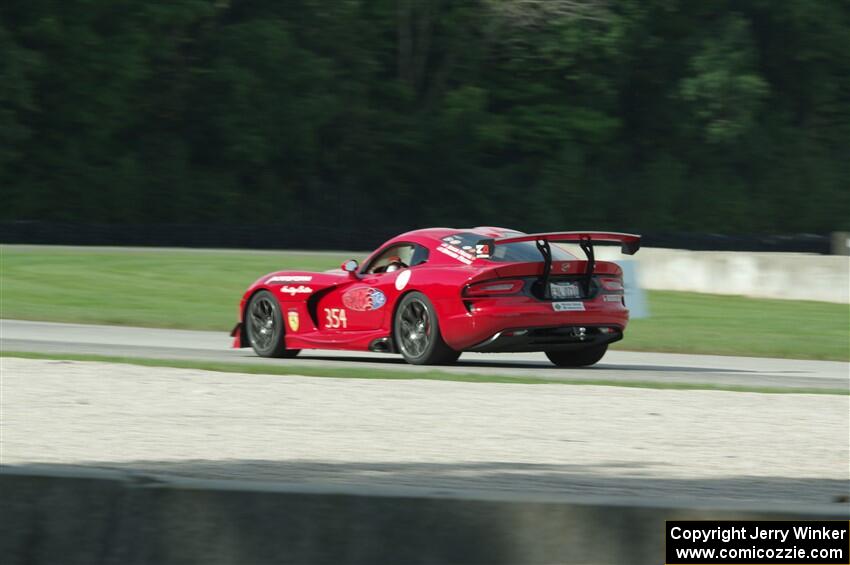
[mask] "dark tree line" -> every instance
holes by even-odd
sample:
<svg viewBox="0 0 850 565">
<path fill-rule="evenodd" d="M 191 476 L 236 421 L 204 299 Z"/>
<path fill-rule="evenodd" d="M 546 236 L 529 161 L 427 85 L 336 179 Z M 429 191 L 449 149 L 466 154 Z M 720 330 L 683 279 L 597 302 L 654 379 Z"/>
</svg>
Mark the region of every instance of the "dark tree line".
<svg viewBox="0 0 850 565">
<path fill-rule="evenodd" d="M 290 223 L 353 227 L 379 221 L 400 225 L 510 225 L 525 229 L 573 227 L 729 232 L 819 232 L 850 228 L 850 5 L 846 0 L 478 0 L 6 0 L 0 4 L 0 220 L 38 219 L 66 222 Z"/>
</svg>

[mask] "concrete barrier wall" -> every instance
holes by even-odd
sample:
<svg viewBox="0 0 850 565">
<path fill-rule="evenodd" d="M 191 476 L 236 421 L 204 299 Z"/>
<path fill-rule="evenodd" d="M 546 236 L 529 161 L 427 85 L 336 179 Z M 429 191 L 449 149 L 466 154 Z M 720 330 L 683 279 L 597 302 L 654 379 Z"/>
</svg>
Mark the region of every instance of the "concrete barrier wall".
<svg viewBox="0 0 850 565">
<path fill-rule="evenodd" d="M 651 290 L 671 290 L 768 298 L 811 300 L 850 304 L 850 257 L 845 256 L 792 253 L 763 253 L 694 251 L 653 248 L 646 248 L 639 251 L 634 257 L 638 264 L 640 284 L 643 288 Z M 597 258 L 618 261 L 628 258 L 620 254 L 618 248 L 600 247 L 597 251 Z"/>
<path fill-rule="evenodd" d="M 0 529 L 0 558 L 5 565 L 224 563 L 264 564 L 269 563 L 491 563 L 663 563 L 663 526 L 667 519 L 749 519 L 848 518 L 847 505 L 792 509 L 770 508 L 682 508 L 674 505 L 640 506 L 623 501 L 527 501 L 494 497 L 472 499 L 417 495 L 409 493 L 342 492 L 277 485 L 150 478 L 107 472 L 85 472 L 72 475 L 7 467 L 0 475 L 2 509 Z"/>
</svg>

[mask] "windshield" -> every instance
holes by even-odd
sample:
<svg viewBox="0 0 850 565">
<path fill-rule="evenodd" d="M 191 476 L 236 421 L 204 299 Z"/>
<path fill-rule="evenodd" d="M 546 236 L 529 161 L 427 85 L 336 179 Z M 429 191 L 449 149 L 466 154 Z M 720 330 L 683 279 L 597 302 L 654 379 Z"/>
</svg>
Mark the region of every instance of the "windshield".
<svg viewBox="0 0 850 565">
<path fill-rule="evenodd" d="M 489 259 L 498 262 L 535 262 L 543 260 L 540 252 L 537 248 L 535 242 L 518 242 L 516 243 L 500 244 L 495 246 L 495 250 Z M 462 232 L 443 238 L 443 241 L 473 254 L 475 248 L 475 244 L 486 238 L 474 233 Z M 556 261 L 563 261 L 576 260 L 576 257 L 557 245 L 551 245 L 552 259 Z"/>
</svg>

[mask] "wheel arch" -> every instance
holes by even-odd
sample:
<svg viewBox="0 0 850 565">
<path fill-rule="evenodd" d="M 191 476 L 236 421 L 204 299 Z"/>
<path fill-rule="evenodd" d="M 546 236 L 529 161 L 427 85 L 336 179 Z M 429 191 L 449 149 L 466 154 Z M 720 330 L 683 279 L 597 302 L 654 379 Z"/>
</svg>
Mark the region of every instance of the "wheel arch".
<svg viewBox="0 0 850 565">
<path fill-rule="evenodd" d="M 417 365 L 438 365 L 455 362 L 462 352 L 451 348 L 442 337 L 441 322 L 441 316 L 434 299 L 419 287 L 409 289 L 405 292 L 400 294 L 393 308 L 392 331 L 392 345 L 405 359 L 409 363 Z M 435 319 L 436 331 L 431 333 L 431 338 L 425 342 L 424 348 L 416 357 L 412 357 L 402 351 L 400 344 L 395 344 L 396 327 L 395 322 L 402 302 L 412 293 L 419 293 L 430 305 L 430 309 Z"/>
<path fill-rule="evenodd" d="M 408 287 L 398 295 L 393 306 L 389 326 L 392 349 L 396 353 L 401 352 L 395 342 L 395 331 L 396 315 L 399 307 L 403 299 L 408 295 L 414 292 L 417 292 L 425 296 L 431 304 L 436 316 L 441 335 L 443 335 L 443 329 L 442 320 L 445 319 L 441 310 L 441 301 L 437 300 L 431 296 L 421 287 Z"/>
</svg>

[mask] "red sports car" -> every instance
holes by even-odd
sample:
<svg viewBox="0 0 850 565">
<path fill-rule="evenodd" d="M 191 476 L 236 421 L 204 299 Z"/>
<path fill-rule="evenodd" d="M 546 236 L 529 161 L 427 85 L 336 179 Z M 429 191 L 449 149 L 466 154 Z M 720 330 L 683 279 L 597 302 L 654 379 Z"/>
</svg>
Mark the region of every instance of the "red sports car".
<svg viewBox="0 0 850 565">
<path fill-rule="evenodd" d="M 528 234 L 502 228 L 479 227 L 470 229 L 431 228 L 407 232 L 388 241 L 359 265 L 354 259 L 346 261 L 339 269 L 325 272 L 281 271 L 262 276 L 245 292 L 240 305 L 240 323 L 233 329 L 234 347 L 251 347 L 263 357 L 294 357 L 302 349 L 341 349 L 399 353 L 411 364 L 440 364 L 454 362 L 462 352 L 516 352 L 543 351 L 555 365 L 570 367 L 591 365 L 603 358 L 609 343 L 622 339 L 628 319 L 621 268 L 614 263 L 594 260 L 594 243 L 616 243 L 630 256 L 639 249 L 640 235 L 599 232 L 568 232 Z M 579 244 L 586 258 L 580 259 L 553 243 L 570 242 Z"/>
</svg>

